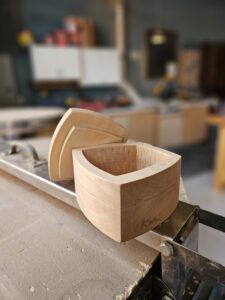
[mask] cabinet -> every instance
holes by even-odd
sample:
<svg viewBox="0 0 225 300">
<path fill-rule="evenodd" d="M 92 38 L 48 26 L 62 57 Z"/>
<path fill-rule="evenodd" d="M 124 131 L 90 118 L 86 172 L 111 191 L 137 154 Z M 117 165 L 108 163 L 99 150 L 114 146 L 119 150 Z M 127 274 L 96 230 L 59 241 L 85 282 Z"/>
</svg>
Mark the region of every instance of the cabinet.
<svg viewBox="0 0 225 300">
<path fill-rule="evenodd" d="M 194 107 L 185 108 L 182 113 L 183 123 L 183 139 L 182 144 L 188 144 L 195 143 L 203 141 L 206 135 L 206 125 L 207 111 L 207 107 L 201 105 Z"/>
<path fill-rule="evenodd" d="M 203 141 L 206 135 L 206 127 L 207 107 L 203 104 L 188 104 L 183 106 L 179 112 L 162 114 L 154 110 L 131 111 L 114 113 L 109 114 L 114 121 L 119 123 L 127 129 L 128 133 L 128 138 L 139 141 L 148 143 L 165 148 L 169 148 L 191 144 L 197 143 Z"/>
<path fill-rule="evenodd" d="M 65 81 L 74 82 L 78 82 L 82 87 L 111 86 L 116 86 L 121 83 L 120 72 L 120 64 L 119 53 L 116 48 L 110 47 L 80 48 L 72 46 L 63 48 L 63 47 L 40 45 L 32 45 L 30 48 L 30 57 L 33 81 L 36 83 L 39 82 L 61 82 L 65 83 Z"/>
<path fill-rule="evenodd" d="M 161 147 L 169 147 L 178 146 L 183 143 L 182 142 L 182 124 L 183 120 L 182 115 L 181 113 L 178 113 L 174 114 L 158 115 L 158 145 Z"/>
<path fill-rule="evenodd" d="M 221 43 L 210 43 L 202 45 L 201 50 L 202 55 L 201 66 L 201 73 L 200 77 L 201 85 L 201 89 L 206 93 L 216 95 L 223 97 L 225 96 L 225 42 Z"/>
<path fill-rule="evenodd" d="M 111 117 L 114 121 L 119 123 L 126 128 L 127 128 L 128 134 L 129 139 L 135 140 L 152 144 L 155 144 L 156 142 L 155 127 L 156 129 L 156 114 L 152 111 L 134 111 L 136 112 L 131 112 L 115 114 L 112 114 Z"/>
</svg>

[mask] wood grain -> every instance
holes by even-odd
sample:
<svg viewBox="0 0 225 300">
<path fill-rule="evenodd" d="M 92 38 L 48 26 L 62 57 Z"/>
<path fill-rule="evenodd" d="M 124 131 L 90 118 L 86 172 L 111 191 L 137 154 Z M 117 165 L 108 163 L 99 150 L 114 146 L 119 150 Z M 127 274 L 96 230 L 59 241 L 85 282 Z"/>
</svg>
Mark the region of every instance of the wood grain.
<svg viewBox="0 0 225 300">
<path fill-rule="evenodd" d="M 137 111 L 133 111 L 121 113 L 109 113 L 109 115 L 115 122 L 119 123 L 124 126 L 127 130 L 128 135 L 129 139 L 147 143 L 156 144 L 156 119 L 157 116 L 154 111 L 148 110 L 135 110 Z"/>
<path fill-rule="evenodd" d="M 124 143 L 127 138 L 125 129 L 111 120 L 99 114 L 84 110 L 75 109 L 67 112 L 57 127 L 50 145 L 49 158 L 49 173 L 51 180 L 75 178 L 75 186 L 78 204 L 85 215 L 98 229 L 111 238 L 119 242 L 126 241 L 147 232 L 161 223 L 173 212 L 178 202 L 179 196 L 180 174 L 180 156 L 148 144 L 135 142 Z"/>
<path fill-rule="evenodd" d="M 180 156 L 144 143 L 129 143 L 125 144 L 113 144 L 83 149 L 77 149 L 73 150 L 73 160 L 77 198 L 80 208 L 89 220 L 100 230 L 111 238 L 119 242 L 126 241 L 142 234 L 150 230 L 165 220 L 174 210 L 178 202 L 179 194 L 180 166 Z"/>
<path fill-rule="evenodd" d="M 70 179 L 74 177 L 72 165 L 71 166 L 72 161 L 68 158 L 72 157 L 72 149 L 79 148 L 83 148 L 89 146 L 94 146 L 99 143 L 102 144 L 121 142 L 121 138 L 100 130 L 88 128 L 78 127 L 73 126 L 69 132 L 64 142 L 60 153 L 59 162 L 59 176 L 65 180 Z"/>
<path fill-rule="evenodd" d="M 56 181 L 68 179 L 73 179 L 72 150 L 74 148 L 79 147 L 84 147 L 106 143 L 121 142 L 125 142 L 127 139 L 126 129 L 114 122 L 110 119 L 102 115 L 92 111 L 80 109 L 69 109 L 65 114 L 59 123 L 55 131 L 50 145 L 48 161 L 49 161 L 49 173 L 50 179 Z M 89 130 L 90 136 L 85 135 L 82 139 L 77 128 L 83 128 L 83 134 L 85 130 Z M 67 155 L 60 153 L 65 150 Z M 74 136 L 74 132 L 78 132 L 77 136 Z M 72 128 L 76 128 L 76 131 L 73 132 Z M 70 147 L 70 152 L 67 148 Z"/>
</svg>

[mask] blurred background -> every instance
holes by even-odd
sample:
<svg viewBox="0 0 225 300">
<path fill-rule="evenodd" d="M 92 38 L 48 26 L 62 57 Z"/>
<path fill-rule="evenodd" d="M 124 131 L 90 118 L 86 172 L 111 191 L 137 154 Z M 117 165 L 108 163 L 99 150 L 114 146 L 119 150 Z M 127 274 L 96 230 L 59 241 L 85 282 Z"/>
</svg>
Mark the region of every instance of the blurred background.
<svg viewBox="0 0 225 300">
<path fill-rule="evenodd" d="M 225 215 L 225 144 L 225 32 L 224 24 L 225 16 L 225 2 L 221 0 L 188 1 L 174 0 L 57 0 L 1 0 L 0 11 L 0 137 L 6 139 L 51 136 L 58 121 L 66 110 L 71 107 L 85 108 L 104 113 L 127 128 L 130 139 L 138 140 L 171 150 L 182 155 L 182 173 L 190 201 L 218 214 Z M 209 252 L 212 244 L 208 246 L 206 237 L 201 243 Z"/>
</svg>

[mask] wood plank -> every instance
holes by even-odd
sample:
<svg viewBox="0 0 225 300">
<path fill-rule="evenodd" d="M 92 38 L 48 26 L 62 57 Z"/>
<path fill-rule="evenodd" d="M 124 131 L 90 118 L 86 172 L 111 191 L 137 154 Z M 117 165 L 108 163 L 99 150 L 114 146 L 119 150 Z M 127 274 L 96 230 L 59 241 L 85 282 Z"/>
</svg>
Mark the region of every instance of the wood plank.
<svg viewBox="0 0 225 300">
<path fill-rule="evenodd" d="M 208 125 L 218 126 L 218 132 L 216 148 L 215 163 L 215 164 L 214 185 L 215 189 L 220 190 L 225 187 L 225 171 L 224 173 L 225 167 L 225 116 L 215 115 L 212 114 L 208 116 L 207 121 Z"/>
<path fill-rule="evenodd" d="M 225 187 L 225 127 L 223 127 L 219 129 L 219 132 L 217 140 L 217 146 L 215 162 L 215 169 L 214 184 L 215 188 L 220 190 L 221 189 Z"/>
<path fill-rule="evenodd" d="M 211 125 L 220 126 L 225 126 L 225 115 L 221 115 L 220 117 L 220 115 L 210 114 L 209 116 L 208 114 L 207 120 L 207 124 Z"/>
</svg>

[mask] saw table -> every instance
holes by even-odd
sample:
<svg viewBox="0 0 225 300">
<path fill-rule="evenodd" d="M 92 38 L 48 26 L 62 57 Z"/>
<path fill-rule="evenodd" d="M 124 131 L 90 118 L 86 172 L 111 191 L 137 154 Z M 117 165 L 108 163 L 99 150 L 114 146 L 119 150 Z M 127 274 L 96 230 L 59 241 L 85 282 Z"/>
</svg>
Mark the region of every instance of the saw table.
<svg viewBox="0 0 225 300">
<path fill-rule="evenodd" d="M 49 139 L 29 141 L 29 144 L 21 142 L 0 143 L 0 192 L 0 299 L 105 299 L 210 299 L 225 299 L 225 267 L 200 255 L 197 251 L 198 243 L 198 226 L 199 222 L 225 232 L 225 222 L 224 218 L 217 216 L 184 202 L 180 201 L 176 209 L 170 217 L 159 226 L 143 235 L 124 243 L 117 243 L 98 231 L 82 214 L 76 201 L 73 181 L 56 183 L 49 181 L 47 156 L 49 143 Z M 180 200 L 184 200 L 185 194 L 180 194 Z"/>
</svg>

